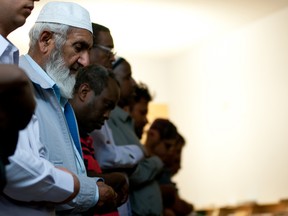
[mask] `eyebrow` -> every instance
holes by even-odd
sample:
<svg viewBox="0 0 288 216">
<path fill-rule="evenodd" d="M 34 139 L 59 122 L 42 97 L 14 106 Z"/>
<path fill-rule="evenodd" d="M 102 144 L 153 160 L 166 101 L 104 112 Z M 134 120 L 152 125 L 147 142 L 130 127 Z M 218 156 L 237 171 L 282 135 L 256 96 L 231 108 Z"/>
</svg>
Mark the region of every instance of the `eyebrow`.
<svg viewBox="0 0 288 216">
<path fill-rule="evenodd" d="M 79 40 L 81 41 L 76 41 L 72 44 L 75 45 L 80 44 L 81 45 L 83 49 L 91 49 L 92 48 L 92 44 L 87 43 L 87 41 L 83 40 Z"/>
</svg>

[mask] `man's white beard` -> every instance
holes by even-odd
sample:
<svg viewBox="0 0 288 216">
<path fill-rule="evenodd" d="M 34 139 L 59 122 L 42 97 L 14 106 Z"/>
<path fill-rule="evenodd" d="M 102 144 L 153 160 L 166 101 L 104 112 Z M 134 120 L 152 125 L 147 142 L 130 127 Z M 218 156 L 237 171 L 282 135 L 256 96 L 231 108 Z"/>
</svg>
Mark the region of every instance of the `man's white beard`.
<svg viewBox="0 0 288 216">
<path fill-rule="evenodd" d="M 61 96 L 68 99 L 72 98 L 73 94 L 73 90 L 76 80 L 75 75 L 70 75 L 70 71 L 68 67 L 66 66 L 61 54 L 58 50 L 54 50 L 51 54 L 50 58 L 46 64 L 45 69 L 47 73 L 54 81 L 58 87 L 59 87 Z"/>
</svg>

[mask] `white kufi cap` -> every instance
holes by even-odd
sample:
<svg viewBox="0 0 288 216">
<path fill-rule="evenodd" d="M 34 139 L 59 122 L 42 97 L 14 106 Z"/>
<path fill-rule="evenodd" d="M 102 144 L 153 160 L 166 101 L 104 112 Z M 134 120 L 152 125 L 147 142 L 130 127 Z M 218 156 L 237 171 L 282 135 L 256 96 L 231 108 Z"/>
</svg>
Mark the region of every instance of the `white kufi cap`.
<svg viewBox="0 0 288 216">
<path fill-rule="evenodd" d="M 40 12 L 40 13 L 36 21 L 36 23 L 55 23 L 68 25 L 74 27 L 86 29 L 92 33 L 93 33 L 92 26 L 89 13 L 87 10 L 78 4 L 70 2 L 58 2 L 54 1 L 56 2 L 50 2 L 45 5 L 44 6 Z"/>
</svg>

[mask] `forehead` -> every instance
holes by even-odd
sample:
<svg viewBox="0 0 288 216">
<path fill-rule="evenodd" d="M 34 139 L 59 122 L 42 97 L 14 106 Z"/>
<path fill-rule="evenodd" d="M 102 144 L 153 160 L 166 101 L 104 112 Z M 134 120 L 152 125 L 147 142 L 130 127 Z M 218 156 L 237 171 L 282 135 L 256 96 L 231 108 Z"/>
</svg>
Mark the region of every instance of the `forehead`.
<svg viewBox="0 0 288 216">
<path fill-rule="evenodd" d="M 137 105 L 137 104 L 142 106 L 146 106 L 147 107 L 148 106 L 148 102 L 145 98 L 142 98 L 134 104 Z"/>
<path fill-rule="evenodd" d="M 67 36 L 67 43 L 68 41 L 73 44 L 74 43 L 82 43 L 87 45 L 89 49 L 91 46 L 92 48 L 93 40 L 92 33 L 85 29 L 77 28 L 72 28 L 68 31 Z"/>
<path fill-rule="evenodd" d="M 104 45 L 110 47 L 114 47 L 113 40 L 112 36 L 111 36 L 110 32 L 100 31 L 97 36 L 96 41 L 96 43 L 100 45 Z"/>
<path fill-rule="evenodd" d="M 121 77 L 127 76 L 131 76 L 132 74 L 131 68 L 129 64 L 127 62 L 123 62 L 119 65 L 113 70 L 116 76 Z"/>
<path fill-rule="evenodd" d="M 112 101 L 117 102 L 120 96 L 120 89 L 118 85 L 115 80 L 114 80 L 111 78 L 109 78 L 107 86 L 105 87 L 99 96 L 103 99 L 111 100 Z"/>
<path fill-rule="evenodd" d="M 148 101 L 143 98 L 141 98 L 140 101 L 136 102 L 133 107 L 134 109 L 144 111 L 142 110 L 147 111 L 148 109 Z"/>
<path fill-rule="evenodd" d="M 161 143 L 170 144 L 174 146 L 176 146 L 176 137 L 175 139 L 171 138 L 172 139 L 163 139 L 162 138 Z"/>
</svg>

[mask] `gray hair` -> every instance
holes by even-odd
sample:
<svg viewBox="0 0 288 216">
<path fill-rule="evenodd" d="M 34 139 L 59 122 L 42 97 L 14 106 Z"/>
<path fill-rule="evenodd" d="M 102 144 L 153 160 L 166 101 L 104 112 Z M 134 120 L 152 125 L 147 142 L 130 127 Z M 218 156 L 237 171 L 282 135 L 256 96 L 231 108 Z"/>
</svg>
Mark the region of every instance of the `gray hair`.
<svg viewBox="0 0 288 216">
<path fill-rule="evenodd" d="M 55 47 L 56 49 L 60 49 L 64 44 L 66 40 L 68 31 L 69 31 L 71 27 L 67 25 L 52 23 L 35 23 L 33 27 L 31 29 L 29 33 L 30 42 L 29 45 L 30 49 L 33 49 L 39 39 L 39 38 L 43 31 L 49 31 L 54 33 L 55 41 Z"/>
</svg>

